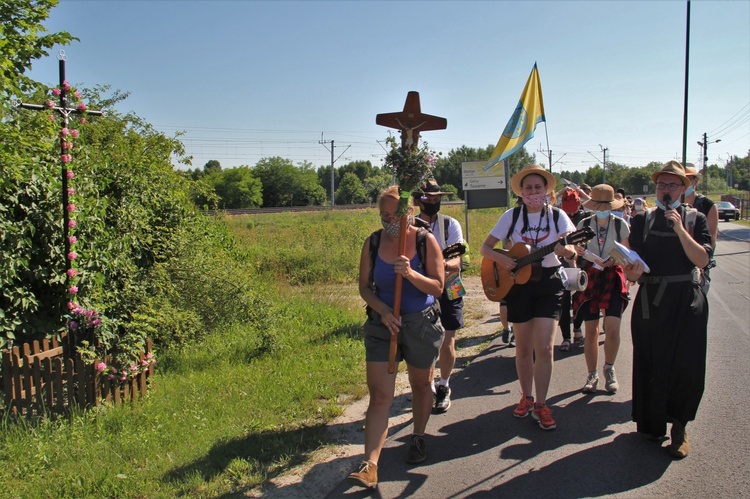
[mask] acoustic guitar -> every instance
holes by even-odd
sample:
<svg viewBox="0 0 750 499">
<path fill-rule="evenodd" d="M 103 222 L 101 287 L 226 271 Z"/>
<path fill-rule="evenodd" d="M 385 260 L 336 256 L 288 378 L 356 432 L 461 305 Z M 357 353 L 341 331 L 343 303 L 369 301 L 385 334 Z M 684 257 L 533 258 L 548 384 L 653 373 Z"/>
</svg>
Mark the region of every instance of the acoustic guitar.
<svg viewBox="0 0 750 499">
<path fill-rule="evenodd" d="M 553 252 L 556 244 L 560 243 L 564 245 L 581 243 L 591 239 L 596 235 L 590 227 L 586 226 L 582 229 L 562 237 L 550 244 L 531 252 L 528 245 L 521 243 L 516 243 L 509 249 L 493 249 L 496 251 L 514 259 L 518 265 L 511 271 L 498 266 L 496 262 L 488 258 L 483 258 L 481 266 L 481 278 L 484 291 L 488 299 L 497 302 L 508 297 L 512 298 L 522 286 L 530 282 L 538 282 L 541 277 L 541 261 L 544 257 Z"/>
</svg>

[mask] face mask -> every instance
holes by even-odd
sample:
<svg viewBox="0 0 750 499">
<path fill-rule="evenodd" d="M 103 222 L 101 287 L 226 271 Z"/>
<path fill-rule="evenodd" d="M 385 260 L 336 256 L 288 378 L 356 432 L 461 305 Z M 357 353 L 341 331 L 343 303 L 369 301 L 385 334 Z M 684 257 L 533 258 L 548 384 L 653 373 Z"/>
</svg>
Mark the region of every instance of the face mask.
<svg viewBox="0 0 750 499">
<path fill-rule="evenodd" d="M 540 209 L 545 203 L 548 196 L 544 193 L 541 194 L 523 195 L 522 198 L 527 208 L 532 209 Z"/>
<path fill-rule="evenodd" d="M 666 208 L 664 204 L 657 198 L 655 201 L 656 206 L 661 209 L 666 212 Z M 679 199 L 671 203 L 671 208 L 677 208 L 680 204 L 680 203 Z"/>
<path fill-rule="evenodd" d="M 421 203 L 421 211 L 426 215 L 431 217 L 438 213 L 440 209 L 441 204 L 439 201 L 436 203 L 427 203 L 423 201 Z"/>
<path fill-rule="evenodd" d="M 601 211 L 595 210 L 595 214 L 598 219 L 604 219 L 608 218 L 611 212 L 611 210 L 607 210 Z"/>
<path fill-rule="evenodd" d="M 641 211 L 643 209 L 643 205 L 641 204 L 634 204 L 633 208 L 635 212 L 636 211 Z"/>
<path fill-rule="evenodd" d="M 694 187 L 691 184 L 691 186 L 687 188 L 685 192 L 685 196 L 689 196 L 693 194 L 695 191 Z"/>
<path fill-rule="evenodd" d="M 400 234 L 400 219 L 397 219 L 393 222 L 387 222 L 381 218 L 381 223 L 386 234 L 393 238 L 399 238 Z M 407 224 L 411 225 L 412 218 L 410 215 L 407 219 Z"/>
</svg>

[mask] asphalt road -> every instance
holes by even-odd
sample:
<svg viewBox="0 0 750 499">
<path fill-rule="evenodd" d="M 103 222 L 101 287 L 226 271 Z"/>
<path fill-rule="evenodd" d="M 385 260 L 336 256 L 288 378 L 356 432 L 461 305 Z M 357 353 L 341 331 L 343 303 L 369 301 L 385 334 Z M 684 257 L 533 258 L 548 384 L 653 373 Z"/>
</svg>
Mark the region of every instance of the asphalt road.
<svg viewBox="0 0 750 499">
<path fill-rule="evenodd" d="M 696 420 L 687 426 L 692 451 L 686 459 L 675 462 L 667 451 L 668 440 L 654 443 L 639 437 L 630 418 L 632 345 L 630 339 L 630 306 L 623 316 L 621 348 L 616 366 L 621 389 L 616 395 L 605 394 L 602 380 L 597 395 L 581 394 L 586 372 L 582 348 L 572 347 L 568 353 L 555 350 L 556 363 L 548 400 L 557 423 L 556 431 L 542 431 L 531 417 L 518 420 L 511 414 L 520 397 L 512 350 L 495 341 L 464 370 L 451 381 L 453 405 L 447 413 L 431 417 L 427 431 L 428 459 L 424 465 L 410 466 L 404 463 L 411 427 L 410 422 L 391 428 L 380 462 L 378 490 L 370 491 L 343 482 L 327 493 L 328 497 L 511 497 L 521 495 L 529 497 L 748 497 L 750 482 L 750 318 L 750 229 L 734 223 L 721 222 L 712 286 L 708 295 L 710 307 L 706 389 Z"/>
</svg>

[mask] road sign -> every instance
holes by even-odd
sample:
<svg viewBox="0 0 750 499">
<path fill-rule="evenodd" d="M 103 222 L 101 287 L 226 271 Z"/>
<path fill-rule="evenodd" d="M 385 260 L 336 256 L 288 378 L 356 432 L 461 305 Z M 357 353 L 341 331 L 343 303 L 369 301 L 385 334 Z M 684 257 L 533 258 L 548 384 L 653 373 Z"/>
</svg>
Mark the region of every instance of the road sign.
<svg viewBox="0 0 750 499">
<path fill-rule="evenodd" d="M 486 171 L 482 170 L 487 161 L 475 161 L 473 162 L 462 162 L 462 186 L 464 191 L 469 190 L 494 189 L 506 189 L 506 184 L 505 169 L 503 163 L 501 162 L 494 165 Z"/>
</svg>

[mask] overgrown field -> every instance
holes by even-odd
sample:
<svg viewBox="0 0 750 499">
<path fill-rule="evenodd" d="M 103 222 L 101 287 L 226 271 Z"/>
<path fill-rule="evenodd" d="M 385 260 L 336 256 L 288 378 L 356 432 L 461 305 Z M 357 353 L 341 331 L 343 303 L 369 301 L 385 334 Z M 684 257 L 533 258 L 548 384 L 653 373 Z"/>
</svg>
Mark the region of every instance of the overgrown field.
<svg viewBox="0 0 750 499">
<path fill-rule="evenodd" d="M 375 208 L 356 211 L 277 214 L 228 218 L 226 222 L 235 238 L 235 253 L 244 263 L 260 302 L 269 304 L 263 327 L 228 319 L 226 328 L 205 336 L 198 342 L 160 352 L 154 384 L 148 398 L 131 406 L 105 408 L 65 418 L 32 422 L 3 420 L 0 436 L 0 490 L 3 497 L 215 497 L 235 491 L 247 490 L 303 461 L 310 452 L 326 444 L 325 424 L 341 412 L 343 405 L 366 392 L 360 331 L 364 308 L 355 286 L 359 255 L 365 237 L 380 224 Z M 502 210 L 483 210 L 470 213 L 472 272 L 479 264 L 478 247 Z M 466 224 L 462 207 L 450 206 L 443 210 Z"/>
</svg>

